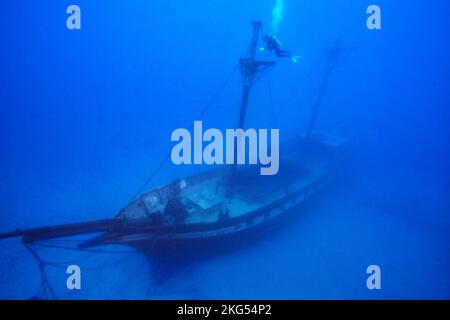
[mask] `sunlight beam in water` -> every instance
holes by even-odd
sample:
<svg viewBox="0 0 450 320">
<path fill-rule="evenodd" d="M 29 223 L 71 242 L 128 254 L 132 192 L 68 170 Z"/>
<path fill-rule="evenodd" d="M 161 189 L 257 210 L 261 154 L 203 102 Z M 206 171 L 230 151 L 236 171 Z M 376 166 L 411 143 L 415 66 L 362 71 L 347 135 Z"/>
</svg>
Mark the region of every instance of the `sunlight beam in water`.
<svg viewBox="0 0 450 320">
<path fill-rule="evenodd" d="M 276 2 L 273 10 L 272 11 L 272 21 L 271 26 L 272 30 L 272 34 L 277 34 L 279 31 L 279 27 L 281 22 L 283 18 L 284 4 L 283 0 L 276 0 Z"/>
</svg>

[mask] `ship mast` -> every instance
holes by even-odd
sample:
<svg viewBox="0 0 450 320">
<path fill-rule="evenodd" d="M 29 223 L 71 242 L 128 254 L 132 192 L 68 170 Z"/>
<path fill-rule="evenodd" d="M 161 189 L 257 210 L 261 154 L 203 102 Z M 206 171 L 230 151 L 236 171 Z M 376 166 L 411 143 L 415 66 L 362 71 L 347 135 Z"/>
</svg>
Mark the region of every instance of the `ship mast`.
<svg viewBox="0 0 450 320">
<path fill-rule="evenodd" d="M 328 53 L 328 58 L 327 65 L 321 84 L 318 94 L 312 108 L 311 115 L 308 124 L 306 132 L 306 138 L 310 138 L 315 126 L 320 107 L 321 107 L 325 93 L 328 87 L 331 76 L 338 62 L 342 55 L 346 52 L 352 52 L 356 50 L 355 48 L 351 47 L 344 47 L 341 45 L 342 41 L 342 37 L 339 37 L 334 47 L 331 48 Z"/>
<path fill-rule="evenodd" d="M 259 21 L 252 21 L 253 30 L 253 34 L 248 57 L 240 59 L 240 66 L 241 72 L 243 79 L 243 86 L 240 110 L 239 118 L 238 123 L 238 128 L 244 129 L 247 109 L 250 92 L 255 80 L 256 75 L 267 68 L 275 65 L 275 62 L 269 61 L 256 61 L 256 54 L 258 43 L 259 36 L 262 28 L 262 23 Z"/>
<path fill-rule="evenodd" d="M 256 60 L 256 55 L 258 42 L 262 28 L 262 22 L 258 21 L 252 21 L 253 33 L 248 57 L 240 59 L 240 68 L 242 77 L 243 85 L 240 109 L 237 128 L 245 130 L 245 123 L 250 93 L 255 81 L 257 74 L 276 64 L 272 61 L 262 61 Z M 234 147 L 234 163 L 232 168 L 231 181 L 235 180 L 237 165 L 237 146 L 243 137 L 237 137 L 238 142 Z"/>
</svg>

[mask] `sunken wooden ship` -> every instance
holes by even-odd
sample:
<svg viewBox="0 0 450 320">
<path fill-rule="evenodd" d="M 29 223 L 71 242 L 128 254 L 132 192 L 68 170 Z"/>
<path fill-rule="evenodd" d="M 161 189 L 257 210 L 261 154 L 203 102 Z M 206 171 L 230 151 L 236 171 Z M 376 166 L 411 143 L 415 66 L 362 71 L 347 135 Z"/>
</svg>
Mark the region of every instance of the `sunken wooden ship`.
<svg viewBox="0 0 450 320">
<path fill-rule="evenodd" d="M 317 194 L 332 182 L 342 162 L 342 149 L 346 143 L 345 139 L 334 135 L 313 132 L 314 123 L 321 100 L 320 95 L 312 111 L 310 124 L 306 133 L 298 138 L 283 142 L 280 147 L 280 172 L 273 176 L 260 176 L 254 166 L 235 166 L 216 169 L 175 181 L 165 186 L 141 194 L 111 219 L 14 231 L 0 234 L 0 239 L 16 237 L 20 237 L 25 244 L 50 239 L 68 237 L 80 234 L 97 234 L 91 239 L 80 243 L 80 248 L 85 248 L 103 245 L 118 244 L 134 247 L 146 252 L 163 253 L 170 248 L 191 249 L 199 245 L 224 244 L 227 239 L 235 240 L 262 231 L 288 213 L 301 214 L 301 205 Z M 245 128 L 245 118 L 250 92 L 256 76 L 260 72 L 273 66 L 274 62 L 256 60 L 256 54 L 261 28 L 261 22 L 253 22 L 253 34 L 249 56 L 240 60 L 240 65 L 243 81 L 243 89 L 238 128 Z M 322 96 L 335 63 L 336 52 L 330 54 L 329 65 L 320 92 Z"/>
</svg>

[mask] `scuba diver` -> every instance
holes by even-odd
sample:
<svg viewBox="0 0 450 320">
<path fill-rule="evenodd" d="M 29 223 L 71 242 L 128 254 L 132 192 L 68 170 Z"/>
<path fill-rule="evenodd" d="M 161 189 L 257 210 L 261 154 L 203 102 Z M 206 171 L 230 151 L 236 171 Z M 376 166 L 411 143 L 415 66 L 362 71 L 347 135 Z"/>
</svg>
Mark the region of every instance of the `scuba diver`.
<svg viewBox="0 0 450 320">
<path fill-rule="evenodd" d="M 282 44 L 279 40 L 275 35 L 265 35 L 264 40 L 266 44 L 266 48 L 261 48 L 262 51 L 274 51 L 277 56 L 280 57 L 284 57 L 289 58 L 295 63 L 297 63 L 300 57 L 301 56 L 296 56 L 292 55 L 290 51 L 284 50 L 281 48 Z"/>
</svg>

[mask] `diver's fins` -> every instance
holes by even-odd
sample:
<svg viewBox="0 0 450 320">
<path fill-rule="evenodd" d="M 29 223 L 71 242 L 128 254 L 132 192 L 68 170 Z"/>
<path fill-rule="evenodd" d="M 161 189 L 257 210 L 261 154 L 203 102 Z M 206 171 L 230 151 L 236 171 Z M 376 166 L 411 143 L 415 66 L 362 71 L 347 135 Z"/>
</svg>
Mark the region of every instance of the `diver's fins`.
<svg viewBox="0 0 450 320">
<path fill-rule="evenodd" d="M 298 63 L 298 62 L 301 58 L 301 56 L 291 56 L 290 58 L 292 62 L 297 63 Z"/>
</svg>

